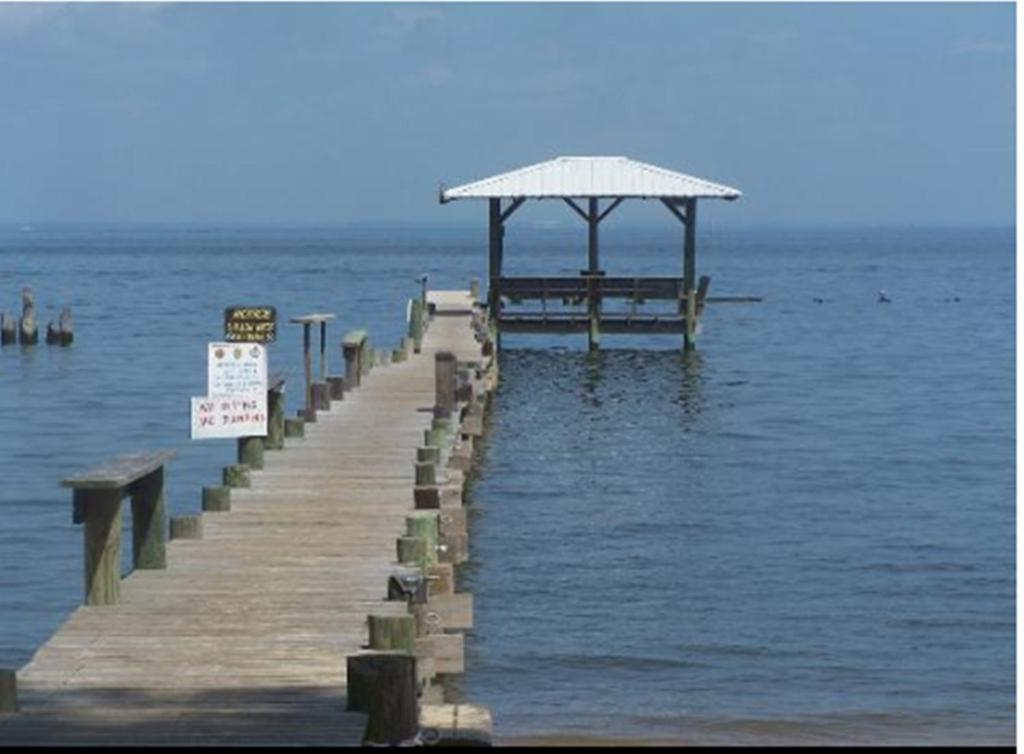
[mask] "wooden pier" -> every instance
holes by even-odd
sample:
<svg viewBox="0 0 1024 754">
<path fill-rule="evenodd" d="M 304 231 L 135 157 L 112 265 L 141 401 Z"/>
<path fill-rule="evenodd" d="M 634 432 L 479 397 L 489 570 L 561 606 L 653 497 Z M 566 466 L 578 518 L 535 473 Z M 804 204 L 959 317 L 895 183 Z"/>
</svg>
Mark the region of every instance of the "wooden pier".
<svg viewBox="0 0 1024 754">
<path fill-rule="evenodd" d="M 359 667 L 359 658 L 408 653 L 415 657 L 420 720 L 415 722 L 424 743 L 459 736 L 457 720 L 477 719 L 466 736 L 485 741 L 488 715 L 478 708 L 443 705 L 430 681 L 439 674 L 462 671 L 462 630 L 471 626 L 471 597 L 454 593 L 453 564 L 465 559 L 465 517 L 460 495 L 472 456 L 473 437 L 483 431 L 483 410 L 497 381 L 483 315 L 466 291 L 437 291 L 409 311 L 423 313 L 395 351 L 370 351 L 364 332 L 345 339 L 347 377 L 320 407 L 312 403 L 307 389 L 301 413 L 317 412 L 315 423 L 271 417 L 282 425 L 262 457 L 261 470 L 241 463 L 242 476 L 228 475 L 204 514 L 174 520 L 170 529 L 182 538 L 159 544 L 165 558 L 122 579 L 108 571 L 98 601 L 79 607 L 16 675 L 16 693 L 9 673 L 0 678 L 0 695 L 16 712 L 0 715 L 0 744 L 178 745 L 201 744 L 359 745 L 378 711 L 364 688 L 358 704 L 348 684 L 347 667 Z M 410 584 L 426 576 L 419 598 L 386 600 L 390 587 L 404 576 Z M 412 626 L 414 640 L 392 647 L 391 619 Z M 121 497 L 133 491 L 130 473 L 121 465 L 115 507 L 119 522 Z M 120 537 L 118 525 L 98 549 L 116 564 Z M 76 513 L 89 523 L 88 504 L 76 490 Z M 88 579 L 97 577 L 103 559 L 89 566 Z M 162 492 L 149 486 L 149 499 L 162 501 Z"/>
</svg>

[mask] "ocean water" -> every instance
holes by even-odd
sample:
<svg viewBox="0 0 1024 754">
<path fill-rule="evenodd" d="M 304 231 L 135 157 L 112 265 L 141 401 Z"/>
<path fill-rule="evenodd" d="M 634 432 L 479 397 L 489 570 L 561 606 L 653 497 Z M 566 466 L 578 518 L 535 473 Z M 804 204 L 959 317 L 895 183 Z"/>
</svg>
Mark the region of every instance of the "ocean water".
<svg viewBox="0 0 1024 754">
<path fill-rule="evenodd" d="M 467 672 L 452 693 L 492 708 L 498 741 L 635 740 L 696 743 L 1013 743 L 1015 730 L 1014 245 L 1012 229 L 722 230 L 700 238 L 699 273 L 712 275 L 711 295 L 763 295 L 763 303 L 708 305 L 697 353 L 681 354 L 677 336 L 605 337 L 603 351 L 587 354 L 584 336 L 504 336 L 501 384 L 471 495 L 471 559 L 459 577 L 476 602 L 476 628 L 467 641 Z M 205 342 L 220 339 L 224 306 L 267 303 L 279 308 L 279 341 L 271 347 L 271 369 L 289 377 L 289 414 L 300 405 L 301 333 L 286 318 L 314 311 L 337 311 L 330 358 L 340 368 L 340 337 L 347 328 L 367 327 L 376 345 L 393 347 L 403 333 L 405 300 L 417 292 L 416 274 L 428 272 L 434 287 L 461 287 L 484 274 L 486 229 L 450 230 L 0 228 L 0 308 L 16 311 L 22 284 L 36 288 L 42 324 L 69 303 L 76 319 L 74 347 L 0 348 L 0 649 L 0 666 L 22 665 L 81 599 L 81 530 L 71 524 L 70 496 L 58 479 L 116 453 L 165 447 L 180 451 L 168 470 L 168 504 L 173 515 L 199 511 L 200 492 L 234 456 L 233 442 L 188 440 L 188 399 L 205 391 Z M 577 230 L 517 231 L 506 252 L 509 274 L 576 274 L 586 254 Z M 680 240 L 669 232 L 609 232 L 601 252 L 608 274 L 678 274 Z M 876 303 L 881 288 L 893 303 Z"/>
</svg>

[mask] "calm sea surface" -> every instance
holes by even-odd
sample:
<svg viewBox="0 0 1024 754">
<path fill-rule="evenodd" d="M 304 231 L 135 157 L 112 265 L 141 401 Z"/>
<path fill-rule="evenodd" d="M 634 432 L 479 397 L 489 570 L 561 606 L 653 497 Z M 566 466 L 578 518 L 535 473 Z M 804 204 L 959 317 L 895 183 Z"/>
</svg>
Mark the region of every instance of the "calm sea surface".
<svg viewBox="0 0 1024 754">
<path fill-rule="evenodd" d="M 501 387 L 472 493 L 472 558 L 461 578 L 476 599 L 476 629 L 467 643 L 467 673 L 452 691 L 493 709 L 498 740 L 652 740 L 699 743 L 1013 743 L 1015 729 L 1014 254 L 1012 229 L 912 230 L 720 231 L 702 239 L 698 271 L 712 275 L 711 294 L 765 296 L 764 303 L 709 305 L 697 354 L 682 355 L 676 337 L 605 337 L 606 350 L 588 355 L 583 336 L 505 336 Z M 416 292 L 415 275 L 428 271 L 433 287 L 465 287 L 470 276 L 484 277 L 486 230 L 225 230 L 0 228 L 0 308 L 17 311 L 21 284 L 35 286 L 42 325 L 66 304 L 73 306 L 77 341 L 70 349 L 5 347 L 0 357 L 0 666 L 21 666 L 80 601 L 82 531 L 71 524 L 70 494 L 57 486 L 61 476 L 122 452 L 175 447 L 180 453 L 169 469 L 168 502 L 173 515 L 199 511 L 201 486 L 215 483 L 234 453 L 233 441 L 188 441 L 188 397 L 205 393 L 205 343 L 221 338 L 224 305 L 275 304 L 281 321 L 270 367 L 289 376 L 289 414 L 300 404 L 300 333 L 286 318 L 314 311 L 337 311 L 333 342 L 349 327 L 368 327 L 376 344 L 393 348 L 404 331 L 404 301 Z M 609 233 L 601 258 L 609 274 L 678 274 L 680 243 L 671 233 Z M 576 274 L 585 258 L 581 231 L 509 235 L 509 273 Z M 892 304 L 876 304 L 878 289 L 887 289 Z"/>
</svg>

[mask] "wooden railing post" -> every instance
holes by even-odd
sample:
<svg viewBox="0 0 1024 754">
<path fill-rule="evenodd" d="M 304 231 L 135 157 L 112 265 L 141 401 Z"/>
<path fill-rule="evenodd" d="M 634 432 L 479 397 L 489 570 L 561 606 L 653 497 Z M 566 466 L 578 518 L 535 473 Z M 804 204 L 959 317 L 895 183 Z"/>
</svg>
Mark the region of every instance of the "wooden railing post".
<svg viewBox="0 0 1024 754">
<path fill-rule="evenodd" d="M 360 348 L 356 345 L 347 343 L 343 345 L 343 352 L 345 363 L 345 387 L 346 391 L 350 391 L 359 386 L 361 381 L 361 369 L 359 363 Z"/>
<path fill-rule="evenodd" d="M 410 303 L 409 331 L 409 335 L 413 340 L 413 347 L 414 353 L 420 353 L 422 344 L 423 334 L 423 307 L 422 302 L 418 299 L 412 299 Z"/>
<path fill-rule="evenodd" d="M 372 651 L 347 657 L 347 706 L 349 710 L 364 712 L 369 716 L 364 734 L 364 744 L 387 745 L 393 746 L 413 740 L 418 732 L 418 713 L 416 659 L 412 654 L 402 651 Z"/>
<path fill-rule="evenodd" d="M 244 464 L 253 469 L 263 469 L 264 463 L 265 438 L 262 436 L 248 436 L 237 438 L 237 460 L 239 464 Z"/>
<path fill-rule="evenodd" d="M 457 362 L 455 354 L 449 351 L 440 351 L 435 354 L 435 395 L 434 418 L 450 419 L 455 403 L 455 387 Z"/>
<path fill-rule="evenodd" d="M 347 333 L 344 337 L 342 344 L 345 367 L 345 390 L 349 391 L 360 386 L 362 375 L 367 371 L 366 367 L 367 353 L 366 349 L 368 338 L 366 330 L 354 330 Z"/>
<path fill-rule="evenodd" d="M 201 515 L 191 515 L 187 516 L 172 517 L 170 520 L 170 540 L 191 539 L 202 539 L 202 524 L 203 520 Z"/>
<path fill-rule="evenodd" d="M 370 345 L 370 340 L 368 334 L 364 336 L 360 349 L 359 362 L 362 375 L 366 375 L 372 370 L 375 365 L 374 360 L 374 352 Z"/>
<path fill-rule="evenodd" d="M 267 426 L 267 434 L 263 442 L 265 449 L 274 450 L 279 450 L 284 448 L 285 426 L 284 378 L 277 378 L 272 380 L 267 393 L 267 405 L 268 409 Z M 245 463 L 241 456 L 238 461 Z"/>
</svg>

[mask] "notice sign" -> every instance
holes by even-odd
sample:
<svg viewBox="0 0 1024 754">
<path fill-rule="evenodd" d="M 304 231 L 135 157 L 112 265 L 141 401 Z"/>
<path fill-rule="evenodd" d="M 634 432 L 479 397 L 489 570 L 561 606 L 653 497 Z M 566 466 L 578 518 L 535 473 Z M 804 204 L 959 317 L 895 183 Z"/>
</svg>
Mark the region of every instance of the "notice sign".
<svg viewBox="0 0 1024 754">
<path fill-rule="evenodd" d="M 239 342 L 264 343 L 274 342 L 276 338 L 276 308 L 271 306 L 253 306 L 249 307 L 232 307 L 225 309 L 224 322 L 225 340 L 232 343 Z"/>
<path fill-rule="evenodd" d="M 260 393 L 198 397 L 191 398 L 191 439 L 228 438 L 255 436 L 265 436 L 267 431 L 267 404 L 266 391 Z"/>
<path fill-rule="evenodd" d="M 267 389 L 267 368 L 266 347 L 253 343 L 209 343 L 208 348 L 208 396 L 214 396 L 265 393 Z"/>
</svg>

